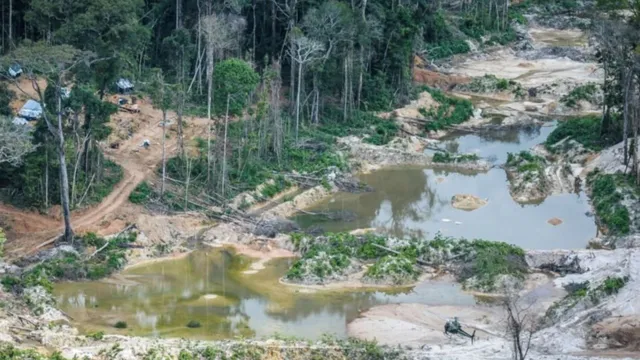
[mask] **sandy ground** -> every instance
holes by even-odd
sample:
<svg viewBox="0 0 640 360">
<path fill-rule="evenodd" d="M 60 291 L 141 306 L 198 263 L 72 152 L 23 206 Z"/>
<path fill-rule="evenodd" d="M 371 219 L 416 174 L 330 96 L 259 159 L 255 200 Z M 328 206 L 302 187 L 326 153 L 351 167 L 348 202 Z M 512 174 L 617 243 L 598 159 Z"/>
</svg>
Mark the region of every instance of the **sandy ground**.
<svg viewBox="0 0 640 360">
<path fill-rule="evenodd" d="M 444 325 L 447 319 L 457 316 L 464 330 L 471 333 L 476 329 L 476 335 L 479 342 L 485 341 L 491 338 L 501 336 L 502 320 L 497 320 L 504 316 L 496 308 L 479 306 L 468 307 L 454 306 L 431 306 L 420 304 L 389 304 L 375 307 L 363 313 L 360 317 L 349 324 L 348 329 L 349 335 L 362 339 L 375 340 L 382 344 L 391 345 L 419 346 L 441 344 L 463 344 L 471 340 L 457 336 L 448 336 L 444 334 Z"/>
</svg>

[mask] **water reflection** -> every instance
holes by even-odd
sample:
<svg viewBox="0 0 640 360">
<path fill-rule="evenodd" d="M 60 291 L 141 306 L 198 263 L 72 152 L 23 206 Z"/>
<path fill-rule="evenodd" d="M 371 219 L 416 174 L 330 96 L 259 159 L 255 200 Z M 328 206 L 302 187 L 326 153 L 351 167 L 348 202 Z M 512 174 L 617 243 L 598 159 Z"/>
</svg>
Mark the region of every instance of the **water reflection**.
<svg viewBox="0 0 640 360">
<path fill-rule="evenodd" d="M 367 291 L 318 292 L 313 293 L 279 284 L 278 279 L 287 271 L 292 259 L 278 259 L 267 264 L 267 268 L 254 275 L 242 274 L 251 261 L 247 258 L 219 251 L 198 251 L 183 259 L 155 263 L 125 271 L 122 275 L 128 282 L 135 281 L 136 285 L 123 286 L 108 282 L 64 283 L 56 285 L 55 294 L 62 309 L 72 316 L 81 330 L 89 331 L 104 330 L 108 332 L 118 331 L 111 326 L 117 321 L 126 321 L 130 327 L 124 333 L 133 334 L 211 339 L 229 338 L 237 336 L 252 337 L 268 336 L 276 332 L 291 336 L 301 336 L 314 339 L 325 333 L 346 337 L 346 324 L 364 310 L 378 304 L 408 302 L 432 304 L 474 304 L 473 297 L 462 292 L 459 287 L 448 282 L 426 282 L 412 289 L 397 290 L 393 292 Z M 192 320 L 200 321 L 202 327 L 193 329 L 187 328 L 186 324 Z M 89 301 L 78 299 L 95 299 Z"/>
<path fill-rule="evenodd" d="M 505 241 L 530 249 L 584 248 L 590 238 L 597 234 L 594 220 L 585 214 L 591 209 L 584 193 L 552 196 L 537 204 L 521 205 L 512 200 L 508 190 L 508 179 L 504 170 L 496 168 L 486 173 L 480 173 L 403 167 L 395 169 L 386 169 L 359 176 L 361 180 L 372 186 L 375 192 L 362 194 L 338 194 L 314 206 L 312 210 L 350 210 L 358 214 L 357 220 L 348 222 L 330 221 L 307 215 L 300 215 L 295 219 L 304 227 L 317 225 L 327 231 L 347 231 L 359 228 L 377 227 L 398 237 L 416 236 L 433 236 L 437 231 L 454 237 L 478 238 Z M 484 158 L 492 158 L 499 164 L 506 162 L 507 153 L 525 150 L 543 142 L 556 125 L 552 123 L 546 126 L 488 134 L 457 134 L 443 140 L 443 147 L 463 153 L 475 153 Z M 471 212 L 456 209 L 451 206 L 451 197 L 460 193 L 474 195 L 488 200 L 488 205 Z M 546 222 L 554 216 L 563 220 L 562 224 L 554 227 Z"/>
<path fill-rule="evenodd" d="M 442 139 L 442 147 L 448 151 L 458 153 L 474 153 L 483 158 L 488 159 L 495 159 L 496 163 L 501 164 L 506 163 L 507 153 L 511 152 L 514 153 L 523 150 L 527 150 L 534 146 L 543 142 L 553 130 L 556 126 L 556 122 L 550 122 L 542 126 L 535 126 L 518 129 L 513 129 L 467 134 L 452 134 Z"/>
</svg>

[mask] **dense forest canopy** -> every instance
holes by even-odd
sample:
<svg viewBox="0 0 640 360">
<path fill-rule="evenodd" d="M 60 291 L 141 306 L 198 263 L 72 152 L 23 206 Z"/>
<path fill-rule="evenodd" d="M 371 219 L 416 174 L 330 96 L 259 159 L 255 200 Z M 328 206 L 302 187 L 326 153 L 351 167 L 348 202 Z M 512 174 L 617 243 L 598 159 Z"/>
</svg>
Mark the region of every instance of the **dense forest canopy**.
<svg viewBox="0 0 640 360">
<path fill-rule="evenodd" d="M 3 200 L 22 206 L 44 208 L 61 203 L 66 219 L 71 209 L 102 199 L 123 176 L 122 169 L 104 156 L 99 143 L 110 136 L 109 118 L 118 108 L 104 97 L 114 91 L 117 79 L 128 78 L 135 84 L 136 96 L 149 97 L 166 120 L 168 111 L 176 112 L 179 150 L 177 156 L 166 159 L 164 139 L 160 196 L 165 202 L 174 199 L 172 207 L 189 208 L 189 194 L 203 194 L 218 203 L 274 177 L 274 173 L 295 170 L 315 171 L 345 165 L 334 153 L 317 150 L 332 147 L 332 136 L 367 133 L 372 143 L 386 143 L 398 131 L 395 124 L 372 115 L 373 111 L 389 110 L 416 95 L 411 76 L 416 55 L 430 61 L 469 51 L 468 39 L 490 44 L 506 44 L 515 39 L 514 24 L 527 22 L 522 12 L 532 4 L 568 14 L 577 8 L 577 1 L 525 1 L 514 4 L 508 0 L 449 1 L 443 0 L 5 0 L 0 4 L 2 69 L 20 63 L 26 77 L 37 76 L 28 85 L 37 93 L 32 98 L 45 105 L 42 118 L 37 121 L 32 144 L 21 148 L 30 152 L 18 161 L 0 161 L 0 186 Z M 606 72 L 605 90 L 607 98 L 602 124 L 602 137 L 628 140 L 636 117 L 633 103 L 638 81 L 637 42 L 638 2 L 600 0 L 599 9 L 632 9 L 632 18 L 620 22 L 606 14 L 600 20 L 599 58 Z M 211 124 L 192 151 L 183 139 L 184 116 L 188 114 L 209 118 Z M 8 85 L 16 80 L 6 75 L 0 86 L 0 115 L 13 116 L 9 103 L 17 96 Z M 180 201 L 164 192 L 167 175 L 188 185 Z M 468 116 L 472 105 L 453 99 L 450 104 L 460 104 L 460 116 Z M 69 97 L 63 95 L 68 86 L 74 86 Z M 615 43 L 610 34 L 620 34 Z M 43 86 L 35 79 L 47 80 Z M 229 120 L 241 116 L 245 121 Z"/>
</svg>

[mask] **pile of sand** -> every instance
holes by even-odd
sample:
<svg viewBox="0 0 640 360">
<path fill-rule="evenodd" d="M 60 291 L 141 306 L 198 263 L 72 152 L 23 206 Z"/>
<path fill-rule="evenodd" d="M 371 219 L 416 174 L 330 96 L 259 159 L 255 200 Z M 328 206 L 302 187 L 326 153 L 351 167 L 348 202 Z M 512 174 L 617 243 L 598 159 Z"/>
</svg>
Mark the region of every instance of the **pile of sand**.
<svg viewBox="0 0 640 360">
<path fill-rule="evenodd" d="M 462 210 L 471 211 L 475 210 L 484 206 L 489 202 L 476 196 L 467 194 L 457 194 L 452 197 L 451 203 L 454 208 Z"/>
</svg>

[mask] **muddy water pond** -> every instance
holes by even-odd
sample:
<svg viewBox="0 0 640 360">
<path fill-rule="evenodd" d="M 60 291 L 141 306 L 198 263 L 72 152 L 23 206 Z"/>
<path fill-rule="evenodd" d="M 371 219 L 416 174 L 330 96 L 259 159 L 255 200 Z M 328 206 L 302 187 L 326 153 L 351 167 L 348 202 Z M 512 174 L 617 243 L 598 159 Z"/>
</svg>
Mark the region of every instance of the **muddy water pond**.
<svg viewBox="0 0 640 360">
<path fill-rule="evenodd" d="M 438 232 L 449 236 L 504 241 L 529 249 L 584 248 L 597 231 L 594 219 L 588 215 L 590 208 L 588 199 L 584 193 L 551 196 L 537 204 L 518 204 L 510 197 L 506 172 L 500 168 L 494 168 L 486 173 L 479 173 L 402 167 L 386 169 L 362 175 L 360 179 L 374 188 L 373 193 L 351 194 L 339 193 L 314 206 L 311 211 L 324 211 L 345 210 L 353 212 L 357 215 L 353 221 L 329 221 L 317 216 L 301 215 L 295 218 L 304 227 L 317 226 L 327 231 L 347 231 L 360 228 L 377 228 L 399 237 L 414 236 L 429 238 Z M 495 132 L 489 135 L 467 134 L 455 134 L 444 140 L 440 146 L 452 152 L 475 153 L 497 165 L 506 162 L 507 153 L 525 150 L 544 141 L 555 125 L 516 131 Z M 451 207 L 451 198 L 457 194 L 471 194 L 487 200 L 488 205 L 473 211 L 465 211 Z M 547 221 L 555 216 L 564 222 L 557 226 L 550 225 Z"/>
<path fill-rule="evenodd" d="M 474 297 L 462 291 L 458 285 L 445 281 L 426 281 L 411 289 L 403 289 L 386 292 L 374 289 L 360 289 L 356 291 L 317 291 L 279 284 L 279 278 L 285 274 L 293 259 L 276 259 L 267 263 L 266 268 L 255 274 L 244 274 L 252 260 L 225 249 L 196 251 L 183 258 L 151 263 L 128 269 L 116 277 L 100 281 L 57 284 L 54 291 L 58 306 L 73 317 L 76 326 L 83 332 L 104 331 L 108 333 L 201 339 L 217 339 L 241 337 L 263 337 L 277 334 L 315 339 L 326 333 L 345 338 L 347 323 L 357 317 L 360 312 L 376 305 L 391 303 L 420 303 L 438 305 L 469 305 L 475 303 Z M 114 323 L 125 320 L 127 329 L 115 329 Z M 199 322 L 200 327 L 191 328 L 186 325 L 193 320 Z"/>
</svg>

